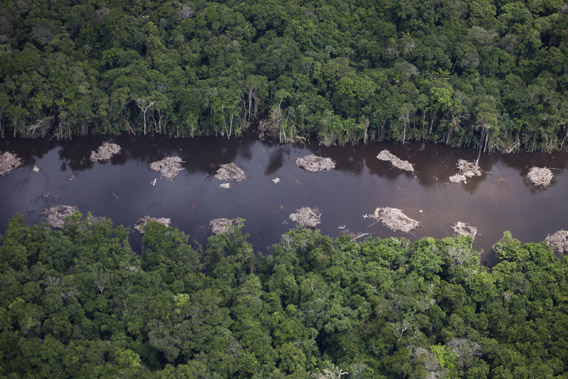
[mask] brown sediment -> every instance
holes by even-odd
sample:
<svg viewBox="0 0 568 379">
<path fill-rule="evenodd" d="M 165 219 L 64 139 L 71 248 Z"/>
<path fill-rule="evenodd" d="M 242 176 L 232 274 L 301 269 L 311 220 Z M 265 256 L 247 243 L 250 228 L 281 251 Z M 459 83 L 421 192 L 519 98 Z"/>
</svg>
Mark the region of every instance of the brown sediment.
<svg viewBox="0 0 568 379">
<path fill-rule="evenodd" d="M 22 160 L 14 154 L 9 152 L 4 152 L 4 153 L 0 155 L 0 175 L 4 175 L 9 173 L 14 169 L 22 165 Z"/>
<path fill-rule="evenodd" d="M 235 163 L 231 163 L 227 164 L 222 164 L 218 170 L 215 176 L 218 180 L 235 182 L 239 182 L 246 179 L 246 176 L 243 170 L 238 167 Z"/>
<path fill-rule="evenodd" d="M 545 240 L 548 245 L 554 250 L 558 251 L 560 253 L 568 253 L 568 231 L 564 230 L 561 230 L 557 232 L 548 235 Z"/>
<path fill-rule="evenodd" d="M 405 160 L 403 160 L 399 158 L 393 154 L 388 150 L 382 150 L 377 156 L 378 159 L 383 161 L 387 161 L 391 162 L 392 165 L 397 168 L 405 171 L 414 172 L 414 170 L 413 165 L 409 162 Z"/>
<path fill-rule="evenodd" d="M 296 160 L 296 164 L 300 167 L 312 172 L 324 171 L 328 171 L 335 168 L 336 162 L 330 158 L 322 157 L 314 155 L 309 155 L 304 157 L 298 158 Z"/>
<path fill-rule="evenodd" d="M 65 219 L 73 215 L 78 212 L 78 208 L 75 206 L 62 205 L 46 209 L 41 213 L 47 216 L 47 223 L 54 228 L 62 229 L 65 223 Z"/>
<path fill-rule="evenodd" d="M 455 236 L 470 236 L 473 238 L 475 238 L 478 232 L 477 228 L 469 224 L 462 222 L 456 222 L 452 227 L 453 232 L 454 231 Z"/>
<path fill-rule="evenodd" d="M 157 218 L 149 216 L 145 216 L 143 217 L 138 219 L 136 224 L 133 228 L 141 234 L 145 234 L 145 227 L 147 222 L 149 221 L 153 222 L 158 223 L 167 227 L 170 227 L 171 223 L 171 219 L 169 218 Z"/>
<path fill-rule="evenodd" d="M 536 186 L 540 186 L 545 187 L 549 186 L 554 176 L 551 170 L 545 167 L 543 168 L 536 167 L 532 167 L 529 171 L 527 177 L 532 184 Z"/>
<path fill-rule="evenodd" d="M 152 170 L 161 172 L 162 176 L 166 178 L 171 180 L 177 176 L 183 169 L 180 164 L 184 163 L 180 157 L 167 157 L 159 161 L 153 162 L 149 165 Z"/>
<path fill-rule="evenodd" d="M 209 223 L 212 233 L 216 235 L 224 234 L 228 233 L 232 226 L 240 226 L 240 222 L 239 219 L 218 218 L 216 219 L 212 219 Z"/>
<path fill-rule="evenodd" d="M 92 151 L 90 156 L 90 160 L 94 163 L 98 161 L 103 162 L 110 160 L 113 156 L 117 154 L 121 151 L 121 147 L 116 144 L 108 142 L 104 142 L 96 151 Z"/>
<path fill-rule="evenodd" d="M 310 228 L 314 228 L 321 223 L 321 214 L 317 208 L 304 207 L 297 209 L 295 213 L 290 214 L 289 218 L 294 222 L 299 224 Z"/>
<path fill-rule="evenodd" d="M 387 207 L 383 208 L 378 207 L 373 214 L 366 214 L 362 216 L 365 218 L 370 218 L 382 223 L 385 226 L 393 231 L 402 231 L 408 233 L 412 230 L 416 228 L 421 223 L 410 218 L 403 213 L 400 209 Z"/>
</svg>

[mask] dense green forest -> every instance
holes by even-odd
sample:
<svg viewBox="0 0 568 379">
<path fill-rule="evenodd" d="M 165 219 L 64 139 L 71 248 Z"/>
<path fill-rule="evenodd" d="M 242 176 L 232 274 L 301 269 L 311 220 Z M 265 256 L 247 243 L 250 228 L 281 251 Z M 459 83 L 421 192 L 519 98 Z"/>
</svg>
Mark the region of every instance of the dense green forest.
<svg viewBox="0 0 568 379">
<path fill-rule="evenodd" d="M 228 1 L 66 0 L 0 0 L 0 133 L 25 137 L 52 136 L 63 138 L 86 134 L 159 133 L 175 136 L 239 135 L 254 124 L 260 134 L 284 142 L 315 138 L 325 145 L 385 140 L 419 140 L 505 151 L 518 149 L 551 151 L 564 148 L 568 142 L 568 5 L 562 0 L 357 0 L 283 1 L 268 0 Z"/>
<path fill-rule="evenodd" d="M 523 245 L 507 232 L 494 247 L 498 263 L 490 269 L 480 265 L 480 253 L 472 249 L 471 238 L 424 239 L 411 243 L 406 239 L 378 238 L 354 242 L 347 235 L 333 239 L 306 228 L 295 229 L 282 236 L 266 256 L 256 255 L 240 229 L 235 228 L 229 234 L 210 237 L 205 249 L 192 249 L 184 232 L 152 223 L 147 225 L 140 256 L 132 251 L 128 242 L 129 230 L 105 220 L 77 214 L 58 232 L 43 224 L 27 227 L 20 215 L 11 220 L 0 246 L 0 376 L 4 377 L 251 378 L 458 378 L 566 378 L 568 355 L 568 259 L 556 257 L 545 243 Z"/>
</svg>

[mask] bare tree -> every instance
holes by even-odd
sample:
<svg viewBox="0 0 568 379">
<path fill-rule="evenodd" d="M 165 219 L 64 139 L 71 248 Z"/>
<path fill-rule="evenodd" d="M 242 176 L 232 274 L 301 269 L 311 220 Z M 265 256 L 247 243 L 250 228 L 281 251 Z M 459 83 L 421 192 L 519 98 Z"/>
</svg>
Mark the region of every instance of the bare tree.
<svg viewBox="0 0 568 379">
<path fill-rule="evenodd" d="M 146 135 L 147 125 L 147 121 L 146 114 L 149 108 L 150 108 L 157 103 L 156 102 L 147 98 L 140 98 L 135 100 L 139 108 L 143 113 L 144 123 L 144 127 L 143 131 L 144 135 Z"/>
</svg>

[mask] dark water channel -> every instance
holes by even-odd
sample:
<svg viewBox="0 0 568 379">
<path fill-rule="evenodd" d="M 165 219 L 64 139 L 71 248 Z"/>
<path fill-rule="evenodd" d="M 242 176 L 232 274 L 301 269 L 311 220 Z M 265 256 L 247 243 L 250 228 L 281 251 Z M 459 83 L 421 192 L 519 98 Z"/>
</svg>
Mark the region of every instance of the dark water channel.
<svg viewBox="0 0 568 379">
<path fill-rule="evenodd" d="M 403 236 L 413 240 L 424 236 L 443 237 L 452 234 L 451 225 L 458 220 L 478 226 L 479 233 L 474 246 L 488 252 L 506 229 L 523 242 L 542 241 L 548 233 L 568 228 L 568 154 L 489 154 L 481 156 L 480 165 L 487 173 L 464 184 L 451 184 L 447 178 L 457 172 L 455 165 L 459 158 L 474 160 L 477 151 L 447 148 L 439 145 L 405 144 L 375 144 L 326 148 L 316 145 L 301 146 L 266 143 L 250 138 L 227 140 L 210 138 L 186 139 L 119 137 L 112 140 L 122 146 L 122 153 L 104 164 L 89 162 L 90 151 L 96 149 L 104 139 L 100 138 L 77 139 L 66 142 L 31 140 L 1 140 L 0 150 L 15 152 L 24 159 L 25 165 L 0 178 L 0 234 L 5 231 L 8 218 L 19 212 L 29 224 L 45 220 L 41 214 L 45 208 L 62 204 L 77 205 L 84 214 L 90 210 L 93 215 L 110 217 L 115 224 L 133 225 L 140 216 L 171 217 L 173 225 L 190 234 L 191 239 L 203 244 L 209 234 L 208 220 L 220 217 L 241 217 L 247 220 L 244 228 L 258 252 L 279 240 L 281 234 L 295 225 L 287 217 L 296 209 L 303 206 L 318 207 L 322 214 L 321 231 L 335 237 L 343 225 L 352 232 L 368 232 L 380 237 Z M 421 227 L 412 234 L 396 233 L 361 217 L 379 207 L 399 207 L 409 216 L 421 222 Z M 149 163 L 167 156 L 180 156 L 184 161 L 184 171 L 172 181 L 161 178 L 159 173 L 149 170 Z M 296 166 L 295 159 L 311 153 L 330 157 L 337 161 L 336 169 L 329 172 L 310 173 Z M 221 182 L 213 177 L 220 164 L 234 162 L 246 172 L 247 180 L 225 189 L 218 187 Z M 525 180 L 528 170 L 534 165 L 552 168 L 556 178 L 547 189 L 536 189 Z M 415 165 L 415 174 L 404 173 L 375 158 L 384 147 Z M 140 239 L 132 231 L 134 248 L 139 248 Z M 34 164 L 40 168 L 38 174 L 32 171 Z M 277 185 L 271 181 L 276 177 L 281 179 Z"/>
</svg>

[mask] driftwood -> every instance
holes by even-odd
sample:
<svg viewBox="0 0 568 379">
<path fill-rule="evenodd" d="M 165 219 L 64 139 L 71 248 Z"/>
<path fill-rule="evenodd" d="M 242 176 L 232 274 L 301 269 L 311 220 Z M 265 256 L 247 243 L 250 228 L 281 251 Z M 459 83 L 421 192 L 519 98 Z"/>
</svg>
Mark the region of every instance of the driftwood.
<svg viewBox="0 0 568 379">
<path fill-rule="evenodd" d="M 388 150 L 382 150 L 377 156 L 378 159 L 383 161 L 387 161 L 391 162 L 392 165 L 397 168 L 405 171 L 414 172 L 414 170 L 413 165 L 409 162 L 405 160 L 402 160 L 393 154 Z"/>
<path fill-rule="evenodd" d="M 296 164 L 300 167 L 312 172 L 324 171 L 328 171 L 335 168 L 336 162 L 330 158 L 327 158 L 314 155 L 309 155 L 302 158 L 296 158 Z"/>
<path fill-rule="evenodd" d="M 235 163 L 231 163 L 227 164 L 222 164 L 218 170 L 215 176 L 218 180 L 235 182 L 239 182 L 246 179 L 246 176 L 243 170 L 238 167 Z"/>
<path fill-rule="evenodd" d="M 184 163 L 180 157 L 167 157 L 161 160 L 151 163 L 150 167 L 152 170 L 161 172 L 162 176 L 166 178 L 171 180 L 177 176 L 183 169 L 180 164 Z"/>
<path fill-rule="evenodd" d="M 470 236 L 473 238 L 475 238 L 478 232 L 477 228 L 473 226 L 466 223 L 461 222 L 457 222 L 451 227 L 454 232 L 456 236 Z"/>
<path fill-rule="evenodd" d="M 103 162 L 110 160 L 113 156 L 117 154 L 121 151 L 121 147 L 115 143 L 104 142 L 96 151 L 92 151 L 90 156 L 90 160 L 94 163 L 98 161 Z"/>
<path fill-rule="evenodd" d="M 36 165 L 35 164 L 32 170 L 37 173 L 38 172 L 40 171 L 40 168 Z"/>
<path fill-rule="evenodd" d="M 453 183 L 467 183 L 468 178 L 476 176 L 481 176 L 483 173 L 479 165 L 474 162 L 470 162 L 459 158 L 457 165 L 459 172 L 457 174 L 450 176 L 449 180 Z"/>
<path fill-rule="evenodd" d="M 277 178 L 272 179 L 272 181 L 274 184 L 278 184 L 280 182 L 280 178 L 277 177 Z"/>
<path fill-rule="evenodd" d="M 289 217 L 292 221 L 301 225 L 306 226 L 310 228 L 314 228 L 321 223 L 321 214 L 317 208 L 302 207 L 302 208 L 296 210 L 296 213 L 292 213 Z"/>
<path fill-rule="evenodd" d="M 145 234 L 145 227 L 147 222 L 150 221 L 158 223 L 167 227 L 170 227 L 171 223 L 171 219 L 169 218 L 157 218 L 149 216 L 145 216 L 143 217 L 138 219 L 136 224 L 133 228 L 141 234 Z"/>
<path fill-rule="evenodd" d="M 421 223 L 410 218 L 403 213 L 400 209 L 387 207 L 383 208 L 378 207 L 373 214 L 366 214 L 362 216 L 365 218 L 370 218 L 382 223 L 385 226 L 393 231 L 402 231 L 408 233 L 412 230 L 416 228 Z"/>
<path fill-rule="evenodd" d="M 220 188 L 229 189 L 230 187 L 230 183 L 226 182 L 228 183 L 223 183 L 219 185 Z"/>
<path fill-rule="evenodd" d="M 4 152 L 4 153 L 0 155 L 0 175 L 2 176 L 9 173 L 14 169 L 22 165 L 22 160 L 14 154 L 9 152 Z"/>
<path fill-rule="evenodd" d="M 224 234 L 228 233 L 232 226 L 237 226 L 237 227 L 241 226 L 241 220 L 237 219 L 218 218 L 216 219 L 212 219 L 209 223 L 212 233 L 216 235 Z"/>
<path fill-rule="evenodd" d="M 527 177 L 532 184 L 536 186 L 540 186 L 545 187 L 549 186 L 554 176 L 551 170 L 545 167 L 543 168 L 536 167 L 532 167 L 529 171 Z"/>
<path fill-rule="evenodd" d="M 73 215 L 78 212 L 78 208 L 75 206 L 62 205 L 46 209 L 41 213 L 47 216 L 47 223 L 54 228 L 62 229 L 65 223 L 65 219 Z"/>
<path fill-rule="evenodd" d="M 568 231 L 564 230 L 561 230 L 553 234 L 549 234 L 546 238 L 545 241 L 552 249 L 556 250 L 560 253 L 568 253 Z"/>
</svg>

